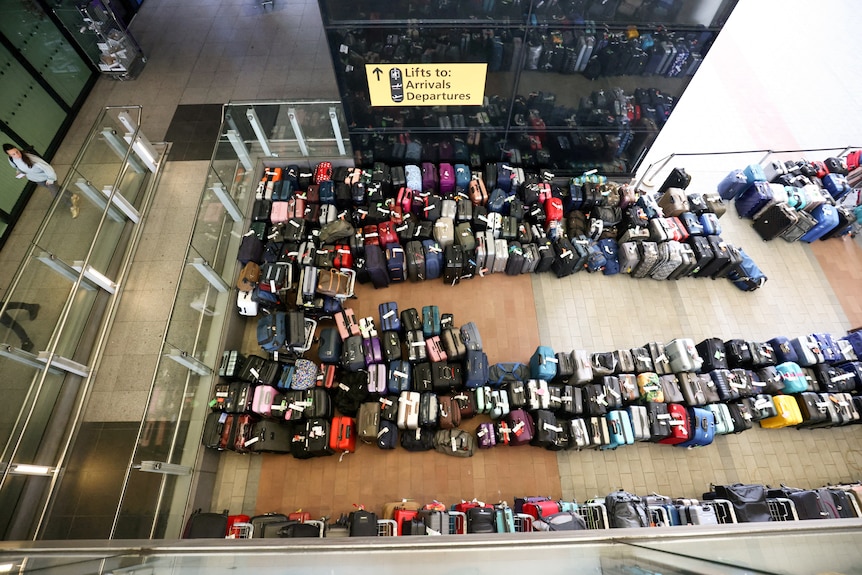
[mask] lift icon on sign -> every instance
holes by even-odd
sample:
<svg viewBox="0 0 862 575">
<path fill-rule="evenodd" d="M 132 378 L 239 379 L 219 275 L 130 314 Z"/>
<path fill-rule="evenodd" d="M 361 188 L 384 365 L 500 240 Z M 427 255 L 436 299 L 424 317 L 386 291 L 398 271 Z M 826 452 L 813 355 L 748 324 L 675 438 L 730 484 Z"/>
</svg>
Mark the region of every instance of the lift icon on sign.
<svg viewBox="0 0 862 575">
<path fill-rule="evenodd" d="M 394 67 L 390 70 L 390 88 L 391 98 L 393 102 L 398 103 L 402 102 L 404 98 L 404 93 L 401 69 Z"/>
</svg>

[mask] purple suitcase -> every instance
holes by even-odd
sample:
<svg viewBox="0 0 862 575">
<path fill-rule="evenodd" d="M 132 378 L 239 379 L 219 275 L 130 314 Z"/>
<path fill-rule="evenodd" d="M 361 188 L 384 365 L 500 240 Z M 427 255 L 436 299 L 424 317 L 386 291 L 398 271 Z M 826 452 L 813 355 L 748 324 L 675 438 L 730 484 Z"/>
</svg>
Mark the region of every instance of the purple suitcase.
<svg viewBox="0 0 862 575">
<path fill-rule="evenodd" d="M 532 439 L 535 433 L 535 425 L 532 416 L 525 409 L 516 409 L 511 411 L 505 418 L 507 425 L 511 431 L 509 444 L 514 446 L 521 445 L 528 445 Z"/>
<path fill-rule="evenodd" d="M 717 190 L 720 196 L 724 200 L 732 200 L 737 196 L 750 185 L 748 179 L 743 171 L 738 169 L 730 172 L 718 185 Z"/>
<path fill-rule="evenodd" d="M 439 194 L 445 197 L 451 196 L 454 192 L 456 182 L 455 177 L 455 171 L 451 163 L 441 163 L 439 166 Z"/>
<path fill-rule="evenodd" d="M 438 190 L 438 172 L 436 166 L 432 163 L 426 162 L 421 164 L 422 178 L 422 192 L 427 193 L 436 194 Z"/>
<path fill-rule="evenodd" d="M 478 440 L 478 445 L 480 449 L 487 449 L 496 446 L 496 436 L 493 422 L 484 422 L 479 425 L 476 432 Z"/>
<path fill-rule="evenodd" d="M 756 181 L 742 192 L 735 200 L 737 210 L 740 217 L 751 218 L 761 210 L 767 203 L 773 199 L 773 195 L 770 185 L 766 182 Z"/>
<path fill-rule="evenodd" d="M 379 337 L 376 336 L 362 340 L 362 344 L 366 365 L 379 364 L 383 362 L 381 343 Z"/>
</svg>

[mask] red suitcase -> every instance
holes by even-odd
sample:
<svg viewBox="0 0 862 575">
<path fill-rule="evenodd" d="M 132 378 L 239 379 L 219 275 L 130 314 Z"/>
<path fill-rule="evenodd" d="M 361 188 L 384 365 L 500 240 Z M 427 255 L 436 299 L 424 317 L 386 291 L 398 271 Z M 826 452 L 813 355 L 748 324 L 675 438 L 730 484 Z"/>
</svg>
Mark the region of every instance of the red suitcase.
<svg viewBox="0 0 862 575">
<path fill-rule="evenodd" d="M 397 535 L 402 537 L 403 533 L 402 526 L 404 522 L 410 522 L 418 516 L 418 511 L 414 510 L 400 509 L 394 510 L 393 518 L 397 524 Z"/>
<path fill-rule="evenodd" d="M 661 439 L 658 443 L 674 445 L 688 441 L 691 437 L 689 422 L 685 407 L 679 404 L 668 404 L 668 410 L 671 420 L 671 435 L 665 439 Z"/>
<path fill-rule="evenodd" d="M 371 225 L 363 226 L 363 230 L 364 241 L 365 245 L 381 245 L 379 240 L 379 236 L 378 225 Z"/>
<path fill-rule="evenodd" d="M 331 428 L 330 443 L 329 447 L 335 452 L 350 453 L 355 452 L 356 446 L 357 432 L 355 419 L 347 416 L 335 416 L 332 421 Z"/>
<path fill-rule="evenodd" d="M 528 514 L 537 519 L 550 516 L 550 515 L 561 512 L 561 507 L 557 501 L 549 501 L 531 502 L 524 503 L 522 509 L 523 513 Z"/>
<path fill-rule="evenodd" d="M 545 225 L 546 229 L 550 226 L 550 222 L 555 221 L 559 222 L 563 220 L 564 216 L 562 200 L 560 198 L 550 197 L 544 202 L 546 218 Z"/>
<path fill-rule="evenodd" d="M 385 246 L 392 244 L 398 244 L 399 242 L 394 224 L 390 221 L 379 223 L 378 228 L 378 241 L 380 245 Z"/>
</svg>

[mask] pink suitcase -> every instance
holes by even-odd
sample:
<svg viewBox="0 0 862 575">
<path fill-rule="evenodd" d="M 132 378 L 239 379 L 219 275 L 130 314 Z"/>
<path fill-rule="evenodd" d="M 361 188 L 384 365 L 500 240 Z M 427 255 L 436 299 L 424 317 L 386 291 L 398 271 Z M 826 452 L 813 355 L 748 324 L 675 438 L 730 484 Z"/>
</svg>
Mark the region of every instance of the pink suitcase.
<svg viewBox="0 0 862 575">
<path fill-rule="evenodd" d="M 289 214 L 289 202 L 285 201 L 276 201 L 272 203 L 270 218 L 271 223 L 284 223 L 288 221 L 290 217 Z"/>
<path fill-rule="evenodd" d="M 346 340 L 349 336 L 360 335 L 360 330 L 358 321 L 352 308 L 346 308 L 335 314 L 335 322 L 340 336 L 342 340 Z"/>
<path fill-rule="evenodd" d="M 433 362 L 440 362 L 447 361 L 448 357 L 444 347 L 443 346 L 440 336 L 434 336 L 425 340 L 428 357 L 429 360 Z"/>
<path fill-rule="evenodd" d="M 265 417 L 271 416 L 271 409 L 278 390 L 274 387 L 266 385 L 260 385 L 255 388 L 253 399 L 252 408 L 253 412 Z"/>
</svg>

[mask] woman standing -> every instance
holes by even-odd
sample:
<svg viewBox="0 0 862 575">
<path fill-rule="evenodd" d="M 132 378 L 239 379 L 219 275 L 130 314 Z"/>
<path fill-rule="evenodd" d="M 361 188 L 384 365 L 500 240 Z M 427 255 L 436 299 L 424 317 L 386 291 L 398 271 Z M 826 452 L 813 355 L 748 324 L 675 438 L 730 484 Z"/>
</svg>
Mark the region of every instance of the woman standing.
<svg viewBox="0 0 862 575">
<path fill-rule="evenodd" d="M 18 178 L 25 177 L 29 180 L 48 189 L 52 196 L 56 198 L 60 191 L 56 181 L 57 177 L 54 169 L 48 162 L 35 154 L 23 152 L 18 148 L 10 144 L 6 143 L 3 148 L 9 158 L 9 163 L 16 170 Z M 65 203 L 70 209 L 73 218 L 77 218 L 79 213 L 79 197 L 76 193 L 65 199 Z"/>
</svg>

